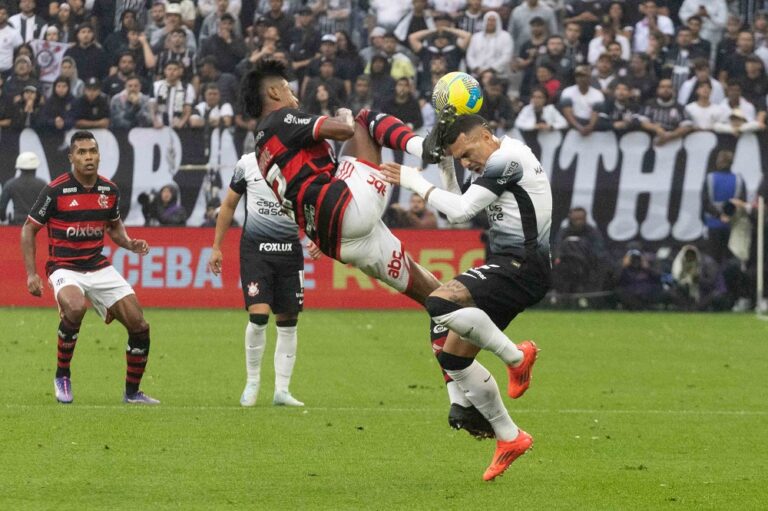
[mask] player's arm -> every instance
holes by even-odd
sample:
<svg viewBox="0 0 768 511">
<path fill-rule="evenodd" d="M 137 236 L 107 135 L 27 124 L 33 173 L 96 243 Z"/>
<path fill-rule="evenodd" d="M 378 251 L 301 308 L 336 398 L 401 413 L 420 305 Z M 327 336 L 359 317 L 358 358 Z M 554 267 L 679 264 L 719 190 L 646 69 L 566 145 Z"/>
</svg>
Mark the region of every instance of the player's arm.
<svg viewBox="0 0 768 511">
<path fill-rule="evenodd" d="M 141 255 L 147 254 L 149 250 L 149 245 L 145 240 L 137 239 L 131 239 L 128 235 L 122 220 L 118 217 L 117 219 L 108 221 L 107 224 L 107 233 L 115 244 L 122 248 Z"/>
<path fill-rule="evenodd" d="M 329 139 L 339 141 L 345 141 L 349 139 L 354 135 L 355 127 L 355 120 L 350 109 L 342 108 L 337 111 L 336 117 L 320 117 L 316 122 L 315 131 L 317 139 Z"/>
<path fill-rule="evenodd" d="M 27 278 L 27 287 L 29 292 L 35 296 L 42 296 L 43 285 L 42 280 L 38 274 L 36 268 L 36 235 L 44 225 L 31 220 L 28 218 L 22 228 L 21 237 L 21 245 Z"/>
<path fill-rule="evenodd" d="M 227 231 L 231 224 L 238 204 L 243 194 L 238 193 L 230 188 L 220 207 L 215 228 L 215 236 L 208 264 L 210 271 L 216 275 L 221 273 L 223 257 L 221 246 Z"/>
</svg>

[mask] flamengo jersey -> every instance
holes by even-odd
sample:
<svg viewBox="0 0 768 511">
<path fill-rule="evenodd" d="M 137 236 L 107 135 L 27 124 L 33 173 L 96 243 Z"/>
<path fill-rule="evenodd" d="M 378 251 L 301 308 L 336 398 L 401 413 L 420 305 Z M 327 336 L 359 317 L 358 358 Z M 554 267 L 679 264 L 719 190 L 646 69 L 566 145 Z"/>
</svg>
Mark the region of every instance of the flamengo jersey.
<svg viewBox="0 0 768 511">
<path fill-rule="evenodd" d="M 337 259 L 339 252 L 343 215 L 352 197 L 346 183 L 334 177 L 337 164 L 332 147 L 324 140 L 318 140 L 320 127 L 327 117 L 308 114 L 295 109 L 285 108 L 272 112 L 260 121 L 256 128 L 255 140 L 258 165 L 267 182 L 285 210 L 292 212 L 295 221 L 326 255 Z"/>
<path fill-rule="evenodd" d="M 246 219 L 242 232 L 242 237 L 255 242 L 265 238 L 277 241 L 298 242 L 298 230 L 295 222 L 284 213 L 280 203 L 276 202 L 274 193 L 266 183 L 257 163 L 255 154 L 251 153 L 242 157 L 236 164 L 234 173 L 230 186 L 233 191 L 241 195 L 245 195 Z"/>
<path fill-rule="evenodd" d="M 491 154 L 480 177 L 473 182 L 473 186 L 482 186 L 495 194 L 499 197 L 486 208 L 490 226 L 489 237 L 491 253 L 501 255 L 512 255 L 524 257 L 527 252 L 537 252 L 549 254 L 549 244 L 552 208 L 552 196 L 549 181 L 539 161 L 528 146 L 518 140 L 505 136 L 501 139 L 501 147 Z"/>
<path fill-rule="evenodd" d="M 32 221 L 40 225 L 47 225 L 49 244 L 49 258 L 46 264 L 47 275 L 60 268 L 84 272 L 97 270 L 111 265 L 102 253 L 103 241 L 107 222 L 119 220 L 119 192 L 116 184 L 99 175 L 93 188 L 85 189 L 76 179 L 71 171 L 55 179 L 42 190 L 28 217 Z"/>
</svg>

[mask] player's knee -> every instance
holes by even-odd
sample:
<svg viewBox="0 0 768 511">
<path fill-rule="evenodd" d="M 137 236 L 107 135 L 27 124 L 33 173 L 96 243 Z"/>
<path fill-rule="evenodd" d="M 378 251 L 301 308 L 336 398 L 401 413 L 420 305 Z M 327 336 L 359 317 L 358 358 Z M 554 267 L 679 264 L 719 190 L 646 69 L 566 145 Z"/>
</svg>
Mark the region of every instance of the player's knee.
<svg viewBox="0 0 768 511">
<path fill-rule="evenodd" d="M 439 324 L 442 322 L 436 319 L 461 309 L 462 307 L 454 302 L 440 297 L 430 295 L 425 301 L 425 308 L 430 316 Z"/>
<path fill-rule="evenodd" d="M 249 314 L 249 322 L 255 325 L 260 326 L 264 326 L 268 323 L 269 315 L 267 314 Z"/>
<path fill-rule="evenodd" d="M 143 317 L 144 316 L 134 317 L 126 318 L 126 328 L 130 335 L 135 334 L 141 334 L 149 331 L 149 325 Z"/>
<path fill-rule="evenodd" d="M 87 305 L 84 299 L 73 299 L 60 303 L 62 310 L 62 315 L 69 321 L 76 324 L 80 323 L 85 315 L 87 310 Z"/>
<path fill-rule="evenodd" d="M 298 318 L 294 318 L 290 319 L 284 319 L 276 320 L 276 326 L 279 327 L 296 327 L 298 322 Z"/>
<path fill-rule="evenodd" d="M 442 351 L 437 355 L 437 359 L 440 365 L 444 370 L 452 371 L 457 371 L 465 369 L 471 365 L 474 360 L 474 358 L 455 355 Z"/>
</svg>

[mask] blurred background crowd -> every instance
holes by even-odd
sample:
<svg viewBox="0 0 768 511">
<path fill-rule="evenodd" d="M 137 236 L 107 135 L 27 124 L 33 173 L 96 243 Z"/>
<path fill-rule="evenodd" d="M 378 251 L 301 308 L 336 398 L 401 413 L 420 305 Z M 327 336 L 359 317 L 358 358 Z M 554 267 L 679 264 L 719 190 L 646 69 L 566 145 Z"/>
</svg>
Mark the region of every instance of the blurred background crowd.
<svg viewBox="0 0 768 511">
<path fill-rule="evenodd" d="M 571 129 L 580 132 L 645 130 L 659 146 L 699 129 L 732 136 L 765 130 L 768 87 L 768 0 L 124 0 L 24 0 L 0 2 L 0 128 L 91 129 L 159 128 L 252 131 L 256 122 L 243 113 L 237 102 L 239 78 L 265 56 L 284 61 L 292 72 L 291 84 L 306 111 L 332 115 L 338 107 L 377 109 L 396 115 L 415 129 L 428 130 L 436 117 L 430 103 L 432 86 L 447 72 L 462 70 L 477 76 L 485 93 L 481 113 L 499 134 L 515 129 L 522 133 Z M 742 178 L 731 168 L 733 153 L 722 150 L 701 194 L 707 232 L 699 246 L 671 247 L 649 252 L 637 244 L 611 251 L 582 208 L 572 209 L 565 224 L 554 228 L 555 303 L 583 306 L 601 303 L 629 308 L 738 309 L 754 307 L 755 245 L 754 197 L 747 197 Z M 385 216 L 388 224 L 398 228 L 436 228 L 445 224 L 416 196 L 395 202 Z M 184 225 L 187 218 L 172 184 L 142 201 L 150 225 Z M 213 225 L 219 198 L 211 197 L 205 225 Z M 10 193 L 6 182 L 0 212 L 4 216 Z"/>
</svg>

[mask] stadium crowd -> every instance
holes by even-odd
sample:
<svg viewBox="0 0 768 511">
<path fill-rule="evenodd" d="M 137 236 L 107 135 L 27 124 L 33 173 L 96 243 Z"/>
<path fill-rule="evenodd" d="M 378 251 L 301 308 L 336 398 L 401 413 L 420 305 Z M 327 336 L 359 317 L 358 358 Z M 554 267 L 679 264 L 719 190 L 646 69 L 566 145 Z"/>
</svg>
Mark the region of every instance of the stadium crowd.
<svg viewBox="0 0 768 511">
<path fill-rule="evenodd" d="M 765 130 L 768 87 L 768 0 L 179 0 L 24 0 L 0 5 L 0 128 L 43 128 L 53 130 L 152 127 L 253 130 L 256 123 L 241 110 L 237 97 L 239 78 L 266 56 L 288 63 L 293 75 L 291 83 L 306 112 L 331 115 L 338 107 L 372 108 L 396 115 L 415 129 L 430 127 L 436 117 L 429 100 L 433 86 L 445 73 L 460 70 L 476 75 L 483 88 L 484 102 L 480 112 L 500 134 L 516 128 L 523 133 L 571 128 L 585 135 L 597 130 L 646 130 L 659 146 L 699 129 L 731 136 Z M 599 232 L 592 227 L 585 244 L 594 247 L 582 261 L 598 261 L 605 272 L 585 275 L 574 266 L 560 267 L 561 293 L 604 291 L 611 279 L 625 307 L 636 308 L 659 302 L 662 295 L 687 308 L 713 308 L 718 301 L 697 288 L 683 297 L 654 274 L 648 287 L 636 268 L 650 268 L 640 246 L 630 249 L 613 272 Z M 710 242 L 702 251 L 683 248 L 678 270 L 694 259 L 714 269 L 705 289 L 725 288 L 731 260 L 740 260 L 739 271 L 724 307 L 729 307 L 748 294 L 742 277 L 750 263 L 735 256 L 729 244 L 731 209 L 751 212 L 750 205 L 731 182 L 730 162 L 715 170 L 730 175 L 708 181 L 712 189 L 705 207 Z M 408 209 L 395 205 L 387 216 L 392 226 L 422 228 L 437 226 L 437 217 L 415 198 Z M 568 241 L 585 236 L 586 219 L 576 207 L 554 242 L 556 267 L 571 256 L 561 254 Z M 186 213 L 176 207 L 176 189 L 164 187 L 153 207 L 159 224 L 184 225 Z M 647 297 L 639 298 L 624 288 L 648 289 Z M 669 275 L 674 274 L 676 259 L 670 258 Z M 212 212 L 219 197 L 211 197 Z"/>
</svg>

